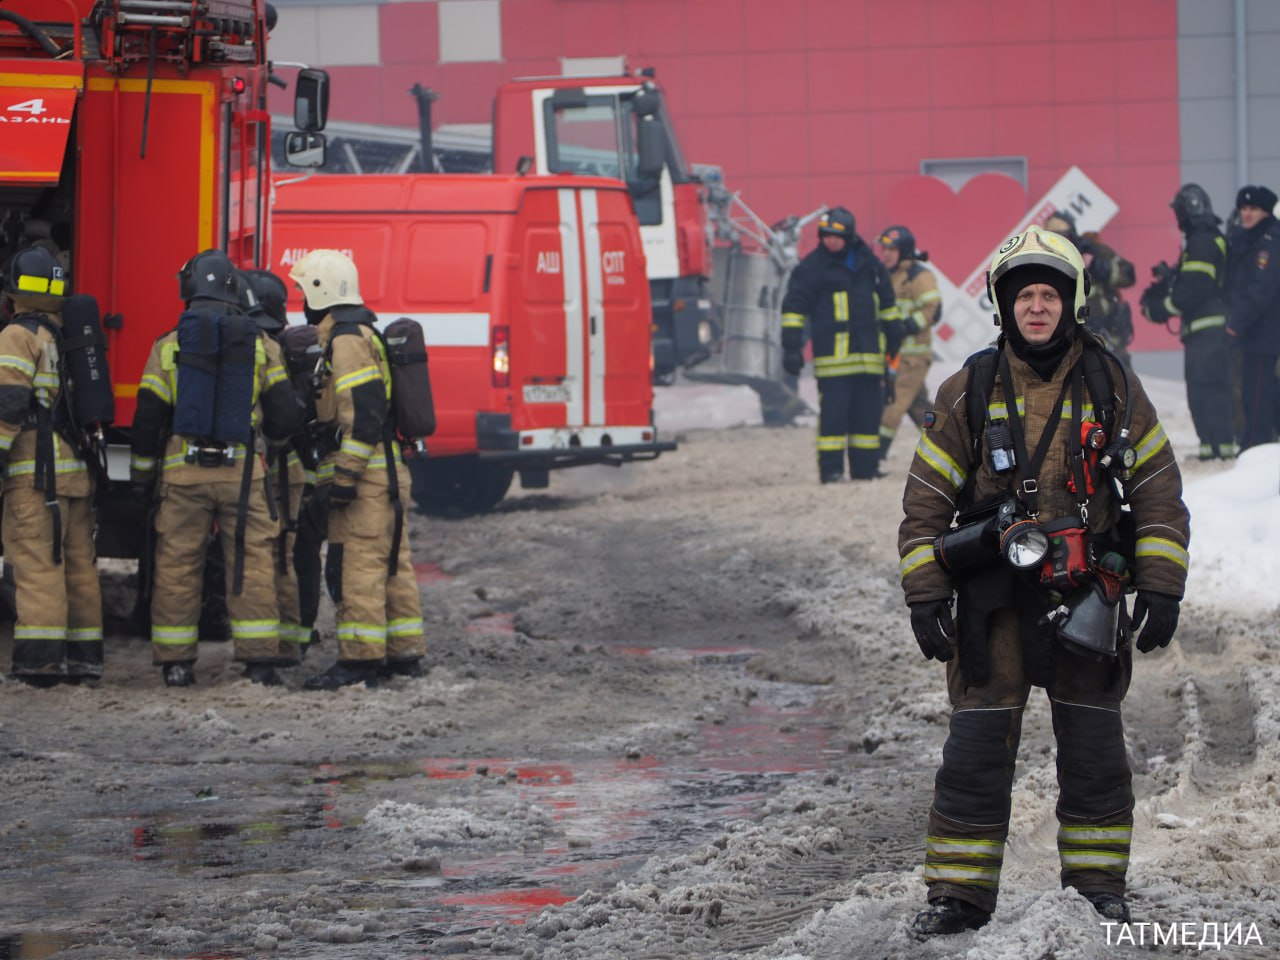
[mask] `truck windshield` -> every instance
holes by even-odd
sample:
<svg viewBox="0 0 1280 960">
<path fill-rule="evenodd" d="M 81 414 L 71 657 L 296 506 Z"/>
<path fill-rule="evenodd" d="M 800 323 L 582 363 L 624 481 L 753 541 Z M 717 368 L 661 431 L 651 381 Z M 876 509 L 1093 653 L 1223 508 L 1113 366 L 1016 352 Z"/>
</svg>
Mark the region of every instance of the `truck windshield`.
<svg viewBox="0 0 1280 960">
<path fill-rule="evenodd" d="M 553 172 L 600 176 L 623 180 L 622 155 L 616 98 L 609 96 L 589 97 L 586 106 L 558 107 L 554 110 L 553 135 L 548 146 L 548 168 Z"/>
</svg>

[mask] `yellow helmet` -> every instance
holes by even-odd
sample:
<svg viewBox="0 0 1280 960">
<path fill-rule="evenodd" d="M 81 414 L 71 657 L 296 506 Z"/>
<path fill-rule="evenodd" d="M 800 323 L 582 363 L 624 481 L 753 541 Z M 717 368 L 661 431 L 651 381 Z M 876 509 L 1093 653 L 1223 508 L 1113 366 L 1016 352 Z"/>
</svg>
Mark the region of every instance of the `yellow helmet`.
<svg viewBox="0 0 1280 960">
<path fill-rule="evenodd" d="M 1032 225 L 1023 232 L 1010 238 L 999 248 L 988 272 L 988 292 L 996 310 L 996 322 L 998 326 L 1005 320 L 1012 322 L 1012 317 L 1006 318 L 1001 315 L 1001 291 L 1003 283 L 1013 271 L 1026 267 L 1046 268 L 1061 274 L 1068 282 L 1067 287 L 1074 290 L 1072 315 L 1076 323 L 1083 325 L 1088 315 L 1087 302 L 1089 283 L 1081 255 L 1069 239 L 1043 227 Z"/>
<path fill-rule="evenodd" d="M 296 263 L 289 274 L 291 280 L 301 289 L 307 306 L 315 311 L 325 311 L 336 305 L 359 305 L 363 302 L 359 293 L 358 272 L 354 262 L 345 254 L 337 250 L 327 249 L 316 249 L 309 252 Z"/>
</svg>

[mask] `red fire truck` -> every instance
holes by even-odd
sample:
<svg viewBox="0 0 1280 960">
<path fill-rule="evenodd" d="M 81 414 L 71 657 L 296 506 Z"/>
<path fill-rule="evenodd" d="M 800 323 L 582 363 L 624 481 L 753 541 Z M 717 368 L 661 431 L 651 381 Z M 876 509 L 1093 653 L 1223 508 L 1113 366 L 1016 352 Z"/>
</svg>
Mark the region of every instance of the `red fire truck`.
<svg viewBox="0 0 1280 960">
<path fill-rule="evenodd" d="M 268 8 L 264 0 L 5 0 L 0 16 L 0 264 L 23 245 L 43 243 L 65 261 L 76 292 L 94 295 L 104 316 L 116 405 L 111 476 L 127 478 L 127 436 L 144 361 L 155 338 L 173 325 L 182 308 L 175 275 L 186 259 L 202 249 L 223 248 L 242 267 L 266 265 L 269 245 L 270 119 L 266 109 Z M 290 142 L 297 158 L 311 165 L 322 163 L 327 80 L 322 71 L 299 73 L 295 114 L 305 128 Z M 99 554 L 137 557 L 143 525 L 122 496 L 100 515 Z"/>
<path fill-rule="evenodd" d="M 711 337 L 711 304 L 707 290 L 711 267 L 704 191 L 682 154 L 662 92 L 650 68 L 638 76 L 529 78 L 505 82 L 496 94 L 493 117 L 493 169 L 498 172 L 514 172 L 524 155 L 531 158 L 535 172 L 587 174 L 623 180 L 629 191 L 640 223 L 652 299 L 654 379 L 667 383 L 677 368 L 705 358 Z"/>
<path fill-rule="evenodd" d="M 652 388 L 648 359 L 650 308 L 642 245 L 629 197 L 622 183 L 593 176 L 441 175 L 334 175 L 279 182 L 274 213 L 273 268 L 282 276 L 312 248 L 334 248 L 348 253 L 360 271 L 361 298 L 385 323 L 405 315 L 423 324 L 439 428 L 427 442 L 427 456 L 410 458 L 415 501 L 429 511 L 470 513 L 490 508 L 504 497 L 516 472 L 525 488 L 546 487 L 551 469 L 652 459 L 676 444 L 659 440 L 652 419 Z M 295 291 L 290 307 L 301 320 L 302 301 Z"/>
</svg>

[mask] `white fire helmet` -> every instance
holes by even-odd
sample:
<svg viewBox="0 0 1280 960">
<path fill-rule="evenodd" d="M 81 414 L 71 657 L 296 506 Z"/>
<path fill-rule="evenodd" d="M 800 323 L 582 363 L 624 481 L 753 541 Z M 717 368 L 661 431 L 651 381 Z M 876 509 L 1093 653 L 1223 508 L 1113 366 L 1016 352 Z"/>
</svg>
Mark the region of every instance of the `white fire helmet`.
<svg viewBox="0 0 1280 960">
<path fill-rule="evenodd" d="M 1083 324 L 1088 316 L 1087 302 L 1089 283 L 1081 255 L 1069 239 L 1037 225 L 1030 225 L 1025 231 L 1010 238 L 999 248 L 988 272 L 988 292 L 997 312 L 997 321 L 1013 320 L 999 315 L 1001 309 L 999 296 L 1001 280 L 1017 268 L 1031 266 L 1047 267 L 1064 275 L 1074 287 L 1074 308 L 1072 316 L 1076 323 Z"/>
<path fill-rule="evenodd" d="M 331 249 L 316 249 L 309 252 L 296 263 L 290 272 L 290 278 L 302 292 L 307 305 L 314 311 L 325 311 L 336 305 L 359 305 L 363 302 L 359 294 L 358 272 L 354 262 L 342 252 Z"/>
</svg>

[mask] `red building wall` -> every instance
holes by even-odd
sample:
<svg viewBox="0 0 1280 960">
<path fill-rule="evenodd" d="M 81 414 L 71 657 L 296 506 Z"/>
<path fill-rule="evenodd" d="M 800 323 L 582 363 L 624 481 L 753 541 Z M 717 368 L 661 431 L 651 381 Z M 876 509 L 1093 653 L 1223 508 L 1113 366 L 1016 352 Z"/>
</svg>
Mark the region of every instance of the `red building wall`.
<svg viewBox="0 0 1280 960">
<path fill-rule="evenodd" d="M 414 127 L 417 108 L 406 91 L 417 81 L 441 92 L 434 112 L 438 123 L 487 121 L 494 88 L 506 77 L 561 73 L 560 57 L 624 57 L 629 67 L 654 66 L 668 97 L 689 160 L 722 166 L 727 184 L 767 221 L 825 204 L 850 206 L 866 239 L 912 210 L 911 226 L 944 272 L 958 283 L 1067 169 L 1076 164 L 1121 207 L 1103 238 L 1137 264 L 1140 290 L 1152 263 L 1176 256 L 1179 239 L 1168 204 L 1179 184 L 1176 6 L 1171 0 L 604 0 L 501 0 L 501 63 L 440 63 L 436 2 L 400 2 L 378 8 L 382 67 L 333 67 L 333 118 Z M 993 156 L 1026 157 L 1029 182 L 980 201 L 916 181 L 921 160 Z M 1138 348 L 1171 346 L 1171 337 L 1140 321 Z M 912 200 L 924 189 L 934 198 L 925 215 Z"/>
</svg>

